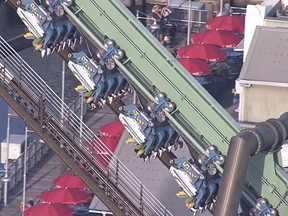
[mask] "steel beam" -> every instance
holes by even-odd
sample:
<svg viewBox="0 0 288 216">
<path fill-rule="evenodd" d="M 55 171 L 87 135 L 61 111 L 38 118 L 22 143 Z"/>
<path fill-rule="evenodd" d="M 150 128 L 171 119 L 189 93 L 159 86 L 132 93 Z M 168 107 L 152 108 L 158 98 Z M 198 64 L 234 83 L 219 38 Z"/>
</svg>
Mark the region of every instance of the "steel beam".
<svg viewBox="0 0 288 216">
<path fill-rule="evenodd" d="M 284 141 L 288 138 L 288 114 L 286 113 L 278 119 L 272 119 L 260 124 L 255 129 L 246 129 L 242 131 L 237 135 L 232 138 L 230 143 L 226 161 L 218 195 L 217 196 L 217 201 L 214 214 L 216 216 L 233 216 L 237 215 L 238 208 L 240 201 L 243 188 L 244 182 L 248 167 L 250 156 L 262 153 L 273 152 L 279 150 Z"/>
</svg>

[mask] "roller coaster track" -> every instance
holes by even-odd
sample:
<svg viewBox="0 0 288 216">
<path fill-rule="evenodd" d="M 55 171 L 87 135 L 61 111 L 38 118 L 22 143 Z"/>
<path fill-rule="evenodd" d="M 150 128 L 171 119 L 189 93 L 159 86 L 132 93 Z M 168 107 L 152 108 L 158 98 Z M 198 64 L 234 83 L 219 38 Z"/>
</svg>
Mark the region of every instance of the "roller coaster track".
<svg viewBox="0 0 288 216">
<path fill-rule="evenodd" d="M 115 215 L 172 215 L 136 178 L 98 138 L 69 108 L 21 57 L 0 37 L 0 95 L 16 112 L 71 168 L 76 174 L 80 176 L 89 187 Z M 81 123 L 83 130 L 79 130 Z"/>
<path fill-rule="evenodd" d="M 67 15 L 77 28 L 98 48 L 102 48 L 105 37 L 115 40 L 118 46 L 125 51 L 127 58 L 120 61 L 116 59 L 115 60 L 120 70 L 128 81 L 148 100 L 154 100 L 154 96 L 156 92 L 165 92 L 170 99 L 176 104 L 177 108 L 173 113 L 165 113 L 171 124 L 181 133 L 196 152 L 202 153 L 208 144 L 215 144 L 223 154 L 227 154 L 230 139 L 240 131 L 239 127 L 236 123 L 228 114 L 205 90 L 197 81 L 192 78 L 167 50 L 164 49 L 160 44 L 130 12 L 120 1 L 114 0 L 101 1 L 93 0 L 75 0 L 75 4 L 68 8 L 64 6 Z M 255 195 L 269 198 L 270 203 L 277 208 L 281 215 L 286 213 L 288 208 L 287 195 L 287 188 L 288 182 L 287 178 L 277 162 L 277 154 L 272 153 L 267 155 L 259 154 L 251 159 L 246 177 L 246 181 L 244 187 L 243 196 L 247 202 L 254 203 Z M 224 171 L 219 166 L 220 172 Z"/>
<path fill-rule="evenodd" d="M 159 43 L 123 5 L 118 1 L 112 0 L 106 1 L 86 0 L 84 1 L 76 0 L 74 6 L 65 9 L 69 18 L 77 27 L 95 46 L 99 48 L 103 47 L 103 42 L 106 37 L 110 38 L 116 41 L 117 45 L 125 51 L 127 58 L 120 61 L 116 60 L 117 65 L 127 80 L 148 100 L 153 100 L 156 92 L 165 92 L 172 101 L 178 106 L 174 113 L 166 113 L 170 122 L 185 138 L 197 154 L 203 152 L 207 144 L 214 144 L 221 150 L 223 154 L 227 154 L 229 139 L 240 131 L 237 125 L 220 105 L 193 79 L 187 74 L 183 68 Z M 280 215 L 286 214 L 288 208 L 287 195 L 287 188 L 288 183 L 287 176 L 278 164 L 278 157 L 277 153 L 266 154 L 259 154 L 251 159 L 246 177 L 246 181 L 243 190 L 243 196 L 250 204 L 254 204 L 255 200 L 258 196 L 267 197 L 272 205 L 278 209 Z M 67 61 L 67 56 L 71 51 L 65 49 L 59 53 Z M 170 155 L 166 152 L 160 159 L 165 162 L 169 160 Z M 17 0 L 10 0 L 14 6 L 17 7 Z M 119 104 L 114 104 L 116 109 Z M 222 167 L 218 168 L 222 173 Z"/>
</svg>

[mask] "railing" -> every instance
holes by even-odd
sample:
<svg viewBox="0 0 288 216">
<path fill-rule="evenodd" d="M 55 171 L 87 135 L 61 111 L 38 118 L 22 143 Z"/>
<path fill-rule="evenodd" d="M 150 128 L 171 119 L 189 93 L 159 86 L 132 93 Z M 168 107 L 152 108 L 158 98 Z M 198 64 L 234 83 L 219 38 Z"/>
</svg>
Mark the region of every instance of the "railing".
<svg viewBox="0 0 288 216">
<path fill-rule="evenodd" d="M 45 143 L 35 140 L 31 143 L 30 143 L 28 148 L 27 149 L 27 161 L 26 159 L 27 165 L 27 172 L 31 169 L 37 164 L 38 164 L 45 155 L 48 152 L 49 148 Z M 8 190 L 11 190 L 15 188 L 18 183 L 22 182 L 23 178 L 24 153 L 22 153 L 18 159 L 9 164 L 9 176 L 11 180 L 9 181 L 8 186 Z M 0 196 L 3 194 L 2 191 L 2 186 L 1 184 L 0 191 Z M 0 178 L 4 177 L 4 173 L 1 173 L 1 174 Z M 2 196 L 0 198 L 2 201 Z"/>
<path fill-rule="evenodd" d="M 208 11 L 205 9 L 190 8 L 190 22 L 189 19 L 189 6 L 188 4 L 183 1 L 183 3 L 185 3 L 185 7 L 184 5 L 179 6 L 171 5 L 171 2 L 168 1 L 168 4 L 166 3 L 156 3 L 158 4 L 163 6 L 163 8 L 167 4 L 171 10 L 172 12 L 170 16 L 170 20 L 174 23 L 178 24 L 180 28 L 177 30 L 182 30 L 187 31 L 187 28 L 190 23 L 190 29 L 192 33 L 196 33 L 205 29 L 205 23 L 206 25 Z M 246 12 L 246 8 L 238 7 L 230 7 L 231 16 L 232 15 L 241 16 L 245 16 Z M 136 17 L 140 20 L 144 18 L 145 19 L 147 18 L 148 14 L 143 13 L 137 10 L 136 15 Z M 212 13 L 214 18 L 219 12 L 220 11 L 215 10 Z M 200 4 L 202 3 L 196 2 Z"/>
<path fill-rule="evenodd" d="M 139 215 L 139 211 L 143 215 L 172 215 L 134 175 L 127 168 L 84 123 L 80 121 L 79 117 L 65 104 L 62 111 L 62 101 L 52 90 L 22 58 L 0 37 L 0 62 L 3 65 L 0 76 L 0 83 L 18 103 L 21 106 L 39 123 L 43 131 L 53 137 L 53 139 L 58 141 L 59 145 L 66 153 L 71 158 L 85 170 L 87 175 L 93 180 L 93 184 L 101 185 L 106 195 L 119 205 L 119 208 L 124 209 L 132 215 Z M 9 72 L 13 75 L 12 81 L 7 81 L 7 76 L 4 72 L 5 70 Z"/>
<path fill-rule="evenodd" d="M 231 7 L 232 12 L 232 16 L 233 15 L 245 16 L 246 14 L 246 8 L 238 7 Z"/>
<path fill-rule="evenodd" d="M 191 28 L 191 32 L 196 33 L 204 29 L 205 29 L 205 25 L 207 18 L 207 11 L 205 10 L 191 9 L 191 18 L 190 22 Z M 187 11 L 183 9 L 172 9 L 173 12 L 170 16 L 170 21 L 173 23 L 177 24 L 178 28 L 178 30 L 187 30 L 187 28 L 189 24 L 188 13 L 188 9 Z M 141 11 L 137 10 L 136 15 L 137 19 L 142 20 L 146 20 L 150 18 L 148 17 L 152 17 L 148 14 L 142 13 Z"/>
<path fill-rule="evenodd" d="M 168 8 L 170 8 L 172 12 L 170 16 L 170 21 L 178 25 L 178 30 L 182 31 L 186 31 L 188 30 L 188 26 L 190 23 L 190 29 L 191 33 L 196 33 L 201 31 L 205 29 L 206 28 L 207 14 L 207 10 L 203 9 L 199 9 L 191 8 L 190 11 L 191 12 L 190 17 L 190 22 L 189 19 L 189 8 L 187 7 L 179 7 L 171 6 Z M 246 8 L 234 7 L 230 7 L 231 15 L 244 16 L 245 16 L 246 12 Z M 148 14 L 146 14 L 138 10 L 137 9 L 136 15 L 137 19 L 142 20 L 146 20 L 150 18 L 148 17 L 153 18 Z M 213 17 L 215 17 L 219 12 L 220 11 L 213 11 Z"/>
<path fill-rule="evenodd" d="M 72 102 L 68 104 L 68 105 L 73 112 L 78 116 L 81 116 L 81 103 L 83 103 L 83 108 L 82 113 L 83 117 L 87 112 L 89 108 L 89 106 L 85 101 L 81 95 L 80 93 Z"/>
</svg>

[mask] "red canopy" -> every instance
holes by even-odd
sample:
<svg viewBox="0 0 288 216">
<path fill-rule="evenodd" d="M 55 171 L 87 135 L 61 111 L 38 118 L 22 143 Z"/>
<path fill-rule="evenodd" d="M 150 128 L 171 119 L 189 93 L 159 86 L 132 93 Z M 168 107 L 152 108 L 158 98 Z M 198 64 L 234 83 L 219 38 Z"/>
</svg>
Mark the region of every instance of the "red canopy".
<svg viewBox="0 0 288 216">
<path fill-rule="evenodd" d="M 227 48 L 232 48 L 236 46 L 242 39 L 243 38 L 239 36 L 232 32 L 225 31 L 219 30 L 220 31 L 214 30 L 207 30 L 209 31 L 204 31 L 197 33 L 192 36 L 192 42 L 195 44 L 212 44 Z"/>
<path fill-rule="evenodd" d="M 47 191 L 41 193 L 39 197 L 43 202 L 52 203 L 58 203 L 72 205 L 82 204 L 92 200 L 92 197 L 88 194 L 83 191 L 78 190 L 73 188 L 57 188 Z"/>
<path fill-rule="evenodd" d="M 215 62 L 219 61 L 223 61 L 226 59 L 226 55 L 224 51 L 223 51 L 218 47 L 214 45 L 210 44 L 191 44 L 193 45 L 189 45 L 181 47 L 177 50 L 177 56 L 181 58 L 196 58 L 211 61 Z"/>
<path fill-rule="evenodd" d="M 60 176 L 55 179 L 54 178 L 54 183 L 56 187 L 65 188 L 65 187 L 70 188 L 84 189 L 88 189 L 88 187 L 80 178 L 76 176 L 72 173 L 66 173 Z"/>
<path fill-rule="evenodd" d="M 100 127 L 99 131 L 101 136 L 116 137 L 120 137 L 122 134 L 124 130 L 124 125 L 123 127 L 122 123 L 118 120 L 111 122 Z"/>
<path fill-rule="evenodd" d="M 120 138 L 116 137 L 107 137 L 104 136 L 100 137 L 100 140 L 107 146 L 110 151 L 114 152 L 118 144 Z"/>
<path fill-rule="evenodd" d="M 210 74 L 210 73 L 212 70 L 211 66 L 206 63 L 205 61 L 197 59 L 187 58 L 181 58 L 177 60 L 186 68 L 186 69 L 191 75 L 196 76 L 204 76 Z"/>
<path fill-rule="evenodd" d="M 58 204 L 54 203 L 55 204 L 47 203 L 41 203 L 43 204 L 38 204 L 29 208 L 24 211 L 24 216 L 72 216 L 74 215 L 74 211 L 70 208 L 62 204 Z"/>
<path fill-rule="evenodd" d="M 86 145 L 91 152 L 94 156 L 94 161 L 105 170 L 108 166 L 111 160 L 112 155 L 110 152 L 111 150 L 112 154 L 114 152 L 117 147 L 120 137 L 113 137 L 105 136 L 101 136 L 100 139 L 104 144 L 105 145 L 102 144 L 98 141 L 97 140 L 89 142 Z M 108 148 L 110 151 L 109 151 L 106 149 Z M 105 146 L 108 147 L 106 148 L 105 148 Z"/>
<path fill-rule="evenodd" d="M 113 137 L 105 136 L 101 136 L 100 139 L 104 144 L 105 145 L 101 144 L 98 140 L 88 142 L 86 146 L 90 149 L 89 150 L 97 154 L 110 154 L 104 146 L 104 145 L 112 152 L 114 152 L 117 146 L 120 139 L 120 137 Z"/>
<path fill-rule="evenodd" d="M 232 16 L 228 15 L 226 16 L 222 16 L 216 17 L 211 19 L 206 22 L 206 28 L 210 30 L 221 30 L 230 31 L 238 33 L 244 33 L 245 25 L 245 17 L 241 16 Z"/>
</svg>

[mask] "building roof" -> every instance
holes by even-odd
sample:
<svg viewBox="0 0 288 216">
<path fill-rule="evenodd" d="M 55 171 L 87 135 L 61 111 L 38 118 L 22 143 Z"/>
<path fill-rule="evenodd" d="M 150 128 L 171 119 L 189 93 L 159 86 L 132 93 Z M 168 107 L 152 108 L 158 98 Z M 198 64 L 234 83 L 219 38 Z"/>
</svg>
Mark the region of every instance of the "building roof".
<svg viewBox="0 0 288 216">
<path fill-rule="evenodd" d="M 282 85 L 288 86 L 288 29 L 284 28 L 280 28 L 261 26 L 257 26 L 249 49 L 247 55 L 246 61 L 245 61 L 239 76 L 241 83 L 248 83 L 255 82 L 260 85 L 264 83 L 268 85 L 277 86 Z"/>
<path fill-rule="evenodd" d="M 9 143 L 18 144 L 22 144 L 25 140 L 25 135 L 14 134 L 10 134 L 9 139 Z M 0 143 L 2 143 L 6 144 L 7 142 L 7 138 L 6 138 Z"/>
</svg>

